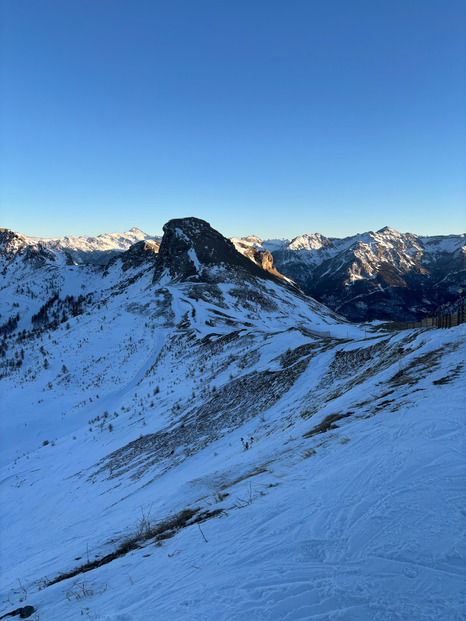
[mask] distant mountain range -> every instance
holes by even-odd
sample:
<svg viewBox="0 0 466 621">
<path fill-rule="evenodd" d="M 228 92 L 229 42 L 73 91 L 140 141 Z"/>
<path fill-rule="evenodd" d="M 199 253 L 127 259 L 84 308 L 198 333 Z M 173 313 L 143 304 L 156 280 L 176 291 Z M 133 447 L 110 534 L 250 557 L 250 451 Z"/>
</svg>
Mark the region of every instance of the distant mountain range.
<svg viewBox="0 0 466 621">
<path fill-rule="evenodd" d="M 127 250 L 134 244 L 140 241 L 155 240 L 160 241 L 162 237 L 152 236 L 147 234 L 137 228 L 133 227 L 128 231 L 124 233 L 114 233 L 110 234 L 106 233 L 94 237 L 88 236 L 81 236 L 77 237 L 69 236 L 53 238 L 42 238 L 25 236 L 21 236 L 25 243 L 32 246 L 39 244 L 49 250 L 55 251 L 68 252 L 74 262 L 78 264 L 87 263 L 104 265 L 117 254 Z"/>
<path fill-rule="evenodd" d="M 305 292 L 352 321 L 368 321 L 376 319 L 386 319 L 406 321 L 418 320 L 433 314 L 439 306 L 454 301 L 458 296 L 458 289 L 466 282 L 466 254 L 465 235 L 431 236 L 419 236 L 409 233 L 403 234 L 386 227 L 376 232 L 371 231 L 344 238 L 328 238 L 319 233 L 302 235 L 292 239 L 262 239 L 256 236 L 231 239 L 236 250 L 270 273 L 293 280 Z M 135 227 L 124 233 L 103 234 L 96 237 L 65 237 L 48 239 L 24 236 L 5 229 L 0 230 L 0 253 L 11 258 L 16 253 L 22 254 L 31 261 L 40 262 L 46 259 L 73 264 L 106 265 L 118 256 L 128 265 L 137 258 L 142 243 L 152 250 L 151 255 L 158 252 L 162 236 L 152 236 Z M 130 256 L 122 256 L 133 246 Z"/>
<path fill-rule="evenodd" d="M 427 237 L 400 233 L 386 226 L 375 233 L 371 231 L 342 239 L 325 237 L 319 233 L 300 236 L 292 240 L 262 240 L 256 237 L 248 237 L 233 240 L 239 252 L 248 253 L 250 248 L 270 252 L 275 266 L 281 273 L 293 279 L 304 291 L 352 321 L 364 321 L 376 319 L 417 320 L 434 313 L 439 306 L 458 298 L 458 289 L 466 279 L 466 257 L 465 234 Z"/>
</svg>

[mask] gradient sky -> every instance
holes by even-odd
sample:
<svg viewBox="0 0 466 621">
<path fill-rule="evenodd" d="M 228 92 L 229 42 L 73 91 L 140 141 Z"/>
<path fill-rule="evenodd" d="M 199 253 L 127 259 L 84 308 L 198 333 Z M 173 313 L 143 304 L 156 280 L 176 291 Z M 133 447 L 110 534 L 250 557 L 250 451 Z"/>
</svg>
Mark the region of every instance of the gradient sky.
<svg viewBox="0 0 466 621">
<path fill-rule="evenodd" d="M 452 0 L 164 0 L 3 0 L 1 4 L 1 154 L 0 225 L 26 234 L 44 236 L 93 234 L 126 230 L 134 226 L 154 234 L 172 217 L 196 216 L 207 220 L 226 236 L 256 234 L 265 237 L 289 237 L 317 231 L 330 236 L 344 236 L 389 225 L 397 230 L 426 234 L 462 233 L 466 228 L 466 43 L 466 3 Z"/>
</svg>

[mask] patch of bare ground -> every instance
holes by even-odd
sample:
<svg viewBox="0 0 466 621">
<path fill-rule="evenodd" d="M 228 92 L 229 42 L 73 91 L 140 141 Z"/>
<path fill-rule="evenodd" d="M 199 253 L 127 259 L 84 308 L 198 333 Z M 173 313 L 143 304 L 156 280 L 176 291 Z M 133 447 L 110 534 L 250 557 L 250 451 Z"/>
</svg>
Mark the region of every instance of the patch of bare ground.
<svg viewBox="0 0 466 621">
<path fill-rule="evenodd" d="M 142 436 L 108 455 L 97 464 L 98 468 L 87 479 L 91 482 L 97 475 L 106 474 L 109 479 L 116 478 L 131 470 L 132 479 L 138 479 L 146 474 L 148 469 L 158 463 L 166 470 L 193 454 L 201 450 L 224 434 L 226 429 L 238 428 L 246 421 L 262 413 L 276 403 L 292 386 L 308 366 L 309 358 L 300 360 L 292 366 L 278 371 L 254 371 L 248 375 L 233 379 L 210 396 L 208 400 L 199 407 L 193 408 L 181 417 L 179 426 L 167 428 L 159 432 Z M 183 452 L 174 457 L 174 452 L 180 447 L 184 447 Z"/>
<path fill-rule="evenodd" d="M 232 481 L 227 484 L 220 487 L 222 491 L 229 488 L 234 486 L 243 481 L 248 479 L 259 475 L 268 472 L 267 468 L 262 467 L 258 467 L 252 471 Z"/>
<path fill-rule="evenodd" d="M 314 427 L 309 431 L 303 434 L 303 438 L 309 438 L 319 434 L 328 432 L 330 430 L 338 428 L 337 422 L 354 414 L 351 410 L 350 412 L 342 413 L 331 414 L 324 418 L 322 422 Z"/>
<path fill-rule="evenodd" d="M 408 384 L 412 386 L 425 377 L 428 373 L 433 371 L 438 365 L 439 360 L 444 352 L 441 350 L 435 350 L 422 355 L 414 359 L 408 364 L 402 368 L 393 376 L 389 380 L 389 384 L 396 387 Z"/>
<path fill-rule="evenodd" d="M 48 581 L 46 586 L 50 586 L 57 583 L 93 570 L 109 563 L 116 559 L 121 557 L 136 549 L 141 548 L 146 542 L 150 541 L 156 545 L 162 545 L 162 541 L 171 538 L 181 529 L 194 524 L 199 524 L 219 515 L 223 512 L 221 508 L 211 511 L 204 511 L 200 512 L 200 508 L 195 508 L 187 508 L 172 516 L 162 521 L 154 523 L 146 516 L 143 515 L 133 532 L 123 539 L 114 551 L 102 558 L 87 562 L 74 568 L 70 571 L 61 573 L 54 578 Z"/>
<path fill-rule="evenodd" d="M 451 370 L 448 375 L 441 378 L 433 381 L 434 386 L 435 385 L 442 385 L 451 383 L 454 379 L 458 377 L 464 365 L 461 363 Z"/>
</svg>

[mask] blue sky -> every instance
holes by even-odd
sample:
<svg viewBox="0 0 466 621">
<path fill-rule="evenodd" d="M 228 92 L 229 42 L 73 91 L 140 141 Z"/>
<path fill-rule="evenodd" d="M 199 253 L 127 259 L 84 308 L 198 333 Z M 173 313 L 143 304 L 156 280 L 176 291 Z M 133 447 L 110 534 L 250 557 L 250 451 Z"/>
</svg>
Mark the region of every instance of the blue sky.
<svg viewBox="0 0 466 621">
<path fill-rule="evenodd" d="M 0 225 L 28 234 L 43 236 L 94 234 L 126 230 L 134 226 L 155 234 L 169 218 L 188 216 L 204 218 L 224 234 L 291 237 L 317 231 L 330 236 L 343 236 L 388 225 L 398 230 L 427 234 L 461 233 L 466 229 L 466 85 L 465 4 L 451 0 L 350 0 L 164 0 L 3 0 L 1 7 L 2 68 Z"/>
</svg>

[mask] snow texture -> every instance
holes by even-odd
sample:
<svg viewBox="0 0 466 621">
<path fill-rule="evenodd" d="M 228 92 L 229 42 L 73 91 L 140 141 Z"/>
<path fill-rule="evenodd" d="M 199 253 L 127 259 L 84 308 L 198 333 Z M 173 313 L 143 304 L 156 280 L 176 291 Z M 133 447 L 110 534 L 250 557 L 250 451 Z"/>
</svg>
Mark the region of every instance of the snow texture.
<svg viewBox="0 0 466 621">
<path fill-rule="evenodd" d="M 464 350 L 466 327 L 386 333 L 379 324 L 354 325 L 274 278 L 246 277 L 232 267 L 211 267 L 210 282 L 153 281 L 153 262 L 123 269 L 120 261 L 105 269 L 92 265 L 42 264 L 38 267 L 18 258 L 5 264 L 0 299 L 1 321 L 19 312 L 19 324 L 7 338 L 6 360 L 23 360 L 16 368 L 2 366 L 0 448 L 2 515 L 0 615 L 29 604 L 36 609 L 31 619 L 58 621 L 90 618 L 104 621 L 290 619 L 391 621 L 458 620 L 465 617 L 465 559 Z M 68 312 L 68 319 L 33 331 L 32 316 L 56 293 L 47 314 Z M 84 297 L 74 317 L 67 309 L 65 297 Z M 130 540 L 138 544 L 111 559 Z"/>
</svg>

